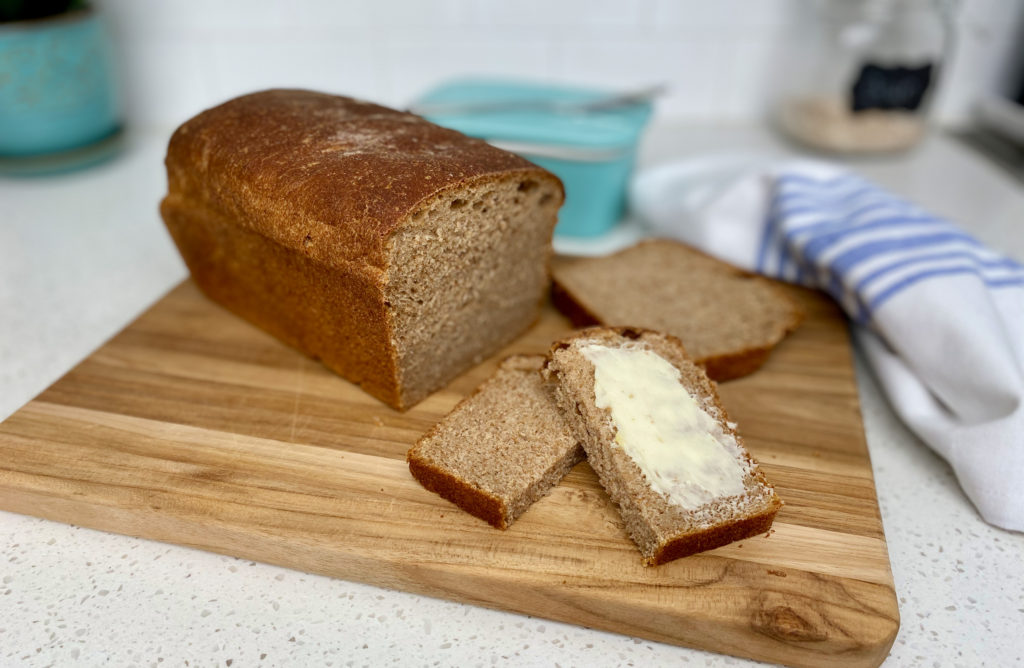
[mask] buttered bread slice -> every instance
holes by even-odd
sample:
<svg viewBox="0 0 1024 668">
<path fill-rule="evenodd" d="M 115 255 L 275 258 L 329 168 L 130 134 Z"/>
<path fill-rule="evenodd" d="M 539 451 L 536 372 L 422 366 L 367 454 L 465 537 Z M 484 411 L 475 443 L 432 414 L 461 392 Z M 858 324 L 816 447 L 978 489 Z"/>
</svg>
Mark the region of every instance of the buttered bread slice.
<svg viewBox="0 0 1024 668">
<path fill-rule="evenodd" d="M 782 503 L 742 443 L 720 403 L 715 387 L 703 370 L 690 359 L 680 341 L 670 335 L 630 328 L 591 328 L 554 344 L 542 372 L 554 397 L 586 452 L 587 458 L 612 500 L 617 504 L 630 535 L 641 550 L 646 565 L 656 565 L 768 531 Z"/>
</svg>

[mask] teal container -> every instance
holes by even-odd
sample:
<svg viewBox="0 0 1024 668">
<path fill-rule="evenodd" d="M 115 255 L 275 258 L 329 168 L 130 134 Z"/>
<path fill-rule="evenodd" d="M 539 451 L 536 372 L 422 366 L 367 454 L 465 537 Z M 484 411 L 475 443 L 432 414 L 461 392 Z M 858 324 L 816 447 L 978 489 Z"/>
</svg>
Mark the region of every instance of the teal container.
<svg viewBox="0 0 1024 668">
<path fill-rule="evenodd" d="M 611 229 L 623 216 L 626 206 L 626 188 L 634 165 L 638 142 L 652 112 L 649 101 L 598 111 L 573 109 L 570 103 L 605 99 L 614 93 L 601 90 L 505 81 L 481 80 L 462 80 L 441 85 L 421 97 L 411 108 L 433 122 L 485 140 L 499 147 L 515 152 L 558 175 L 565 185 L 566 201 L 560 212 L 555 234 L 574 237 L 595 237 Z"/>
<path fill-rule="evenodd" d="M 71 150 L 99 141 L 116 133 L 119 123 L 118 99 L 110 42 L 99 16 L 86 8 L 48 18 L 0 24 L 0 156 L 33 156 Z"/>
</svg>

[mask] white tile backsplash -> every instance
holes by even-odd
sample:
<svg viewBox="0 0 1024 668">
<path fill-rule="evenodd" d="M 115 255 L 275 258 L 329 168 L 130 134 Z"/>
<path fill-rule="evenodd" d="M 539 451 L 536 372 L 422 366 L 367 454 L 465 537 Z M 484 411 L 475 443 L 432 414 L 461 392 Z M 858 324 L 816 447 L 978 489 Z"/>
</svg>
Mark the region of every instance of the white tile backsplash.
<svg viewBox="0 0 1024 668">
<path fill-rule="evenodd" d="M 119 42 L 118 47 L 120 70 L 124 79 L 122 86 L 124 103 L 129 121 L 137 124 L 166 126 L 180 123 L 217 100 L 211 69 L 211 53 L 213 45 L 203 41 L 169 37 L 165 39 L 143 39 Z"/>
<path fill-rule="evenodd" d="M 686 65 L 668 60 L 666 44 L 656 41 L 625 40 L 610 44 L 603 40 L 593 40 L 567 39 L 561 43 L 559 62 L 557 72 L 561 78 L 578 80 L 583 84 L 620 88 L 649 85 L 666 79 L 666 75 Z"/>
<path fill-rule="evenodd" d="M 726 118 L 734 119 L 764 116 L 767 112 L 770 90 L 776 79 L 776 72 L 772 66 L 777 60 L 780 43 L 765 36 L 755 34 L 741 37 L 722 47 L 724 61 L 720 79 L 716 84 L 715 112 Z"/>
<path fill-rule="evenodd" d="M 712 2 L 693 0 L 653 0 L 649 14 L 655 26 L 667 32 L 712 31 L 712 36 L 741 34 L 747 32 L 764 32 L 778 30 L 789 22 L 797 8 L 794 0 L 719 0 Z"/>
<path fill-rule="evenodd" d="M 362 4 L 362 9 L 374 27 L 387 28 L 414 28 L 428 36 L 432 30 L 469 26 L 478 23 L 476 19 L 478 8 L 473 0 L 434 0 L 427 2 L 418 2 L 411 0 L 400 2 L 384 0 L 386 1 L 346 2 L 337 2 L 338 6 L 346 8 Z"/>
<path fill-rule="evenodd" d="M 556 35 L 568 35 L 578 30 L 585 31 L 596 26 L 610 26 L 628 31 L 641 24 L 645 12 L 651 4 L 650 0 L 627 2 L 620 0 L 520 0 L 516 2 L 485 1 L 473 2 L 481 24 L 496 26 L 529 26 L 544 30 L 551 30 Z"/>
<path fill-rule="evenodd" d="M 382 52 L 382 57 L 391 77 L 392 87 L 387 96 L 389 103 L 406 104 L 431 87 L 448 78 L 488 76 L 547 80 L 557 78 L 550 52 L 553 47 L 547 40 L 526 37 L 514 40 L 498 35 L 488 36 L 466 33 L 443 43 L 421 37 L 414 39 L 394 39 Z"/>
<path fill-rule="evenodd" d="M 658 101 L 658 113 L 663 115 L 709 118 L 716 113 L 717 88 L 721 80 L 716 76 L 724 53 L 720 45 L 705 39 L 681 40 L 620 41 L 611 47 L 604 42 L 567 41 L 562 44 L 562 56 L 558 71 L 560 79 L 613 89 L 632 89 L 661 84 L 666 85 L 667 93 Z"/>
<path fill-rule="evenodd" d="M 671 88 L 658 105 L 658 114 L 705 121 L 744 122 L 763 117 L 770 91 L 773 60 L 799 10 L 800 0 L 521 0 L 513 3 L 496 0 L 373 0 L 342 2 L 327 0 L 95 0 L 106 13 L 120 45 L 130 120 L 142 125 L 176 125 L 195 112 L 241 93 L 273 86 L 309 87 L 349 94 L 401 106 L 440 80 L 467 75 L 498 75 L 626 88 L 664 82 Z M 1000 64 L 1018 45 L 1024 6 L 1022 0 L 966 0 L 958 4 L 957 45 L 936 102 L 936 113 L 943 122 L 964 120 L 975 97 L 998 86 Z"/>
<path fill-rule="evenodd" d="M 377 98 L 388 73 L 379 48 L 368 40 L 347 40 L 342 43 L 309 42 L 294 38 L 280 38 L 270 41 L 236 41 L 220 42 L 211 46 L 209 67 L 213 75 L 213 84 L 218 99 L 226 99 L 264 88 L 309 88 L 367 98 Z"/>
</svg>

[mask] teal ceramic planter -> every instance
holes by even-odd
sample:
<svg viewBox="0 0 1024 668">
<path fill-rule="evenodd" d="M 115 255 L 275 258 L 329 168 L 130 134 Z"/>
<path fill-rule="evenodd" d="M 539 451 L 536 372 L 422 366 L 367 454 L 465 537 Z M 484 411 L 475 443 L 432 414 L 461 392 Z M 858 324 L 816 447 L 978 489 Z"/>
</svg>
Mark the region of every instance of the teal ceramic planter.
<svg viewBox="0 0 1024 668">
<path fill-rule="evenodd" d="M 80 10 L 49 18 L 0 24 L 0 156 L 33 156 L 70 150 L 96 142 L 115 133 L 119 124 L 118 98 L 109 39 L 99 16 L 91 10 Z"/>
<path fill-rule="evenodd" d="M 592 238 L 606 232 L 619 221 L 625 210 L 627 184 L 634 165 L 638 141 L 653 111 L 650 102 L 597 111 L 574 111 L 521 104 L 525 101 L 584 102 L 606 98 L 611 93 L 599 90 L 504 81 L 466 80 L 445 84 L 428 92 L 413 107 L 420 106 L 431 121 L 486 140 L 495 145 L 517 153 L 559 175 L 566 187 L 566 201 L 560 212 L 556 235 Z M 474 106 L 460 111 L 461 104 Z"/>
</svg>

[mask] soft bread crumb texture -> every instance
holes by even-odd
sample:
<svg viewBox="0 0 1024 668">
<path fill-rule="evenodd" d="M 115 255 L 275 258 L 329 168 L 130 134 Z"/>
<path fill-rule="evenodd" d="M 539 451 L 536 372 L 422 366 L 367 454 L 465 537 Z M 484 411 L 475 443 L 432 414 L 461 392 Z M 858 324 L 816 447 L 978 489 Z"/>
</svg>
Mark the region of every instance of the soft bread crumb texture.
<svg viewBox="0 0 1024 668">
<path fill-rule="evenodd" d="M 569 316 L 575 326 L 596 325 L 636 327 L 666 332 L 680 339 L 693 359 L 705 367 L 709 376 L 718 381 L 748 375 L 762 366 L 774 346 L 799 325 L 803 316 L 796 302 L 770 281 L 739 269 L 678 242 L 667 240 L 648 240 L 607 257 L 587 258 L 560 263 L 553 269 L 555 305 Z"/>
<path fill-rule="evenodd" d="M 207 296 L 312 357 L 395 408 L 405 410 L 514 338 L 536 319 L 546 286 L 552 233 L 564 194 L 557 177 L 519 157 L 412 115 L 357 100 L 301 90 L 272 90 L 239 97 L 202 113 L 179 127 L 171 138 L 166 161 L 169 187 L 160 213 L 197 284 Z"/>
<path fill-rule="evenodd" d="M 417 442 L 406 455 L 412 475 L 428 489 L 499 528 L 506 529 L 531 505 L 550 491 L 583 457 L 583 450 L 544 387 L 539 372 L 545 357 L 539 355 L 519 355 L 506 359 L 494 375 Z"/>
<path fill-rule="evenodd" d="M 384 295 L 392 324 L 403 405 L 412 405 L 515 338 L 535 320 L 548 280 L 552 228 L 543 222 L 555 220 L 561 199 L 555 183 L 514 176 L 491 181 L 484 189 L 474 185 L 449 192 L 420 208 L 391 238 L 390 269 Z"/>
<path fill-rule="evenodd" d="M 640 549 L 645 565 L 655 565 L 767 531 L 782 504 L 754 461 L 743 447 L 741 439 L 728 419 L 714 386 L 703 370 L 690 359 L 680 341 L 669 335 L 633 328 L 591 328 L 554 343 L 542 372 L 556 401 L 585 450 L 588 461 L 597 474 L 603 487 L 618 507 L 628 532 Z M 589 344 L 612 346 L 643 346 L 664 358 L 680 371 L 681 382 L 706 412 L 718 421 L 724 433 L 732 435 L 740 448 L 737 454 L 744 472 L 744 494 L 716 499 L 696 509 L 685 509 L 670 503 L 666 496 L 652 489 L 641 470 L 623 449 L 615 445 L 616 427 L 609 411 L 596 405 L 594 386 L 594 367 L 580 351 L 580 347 Z"/>
</svg>

